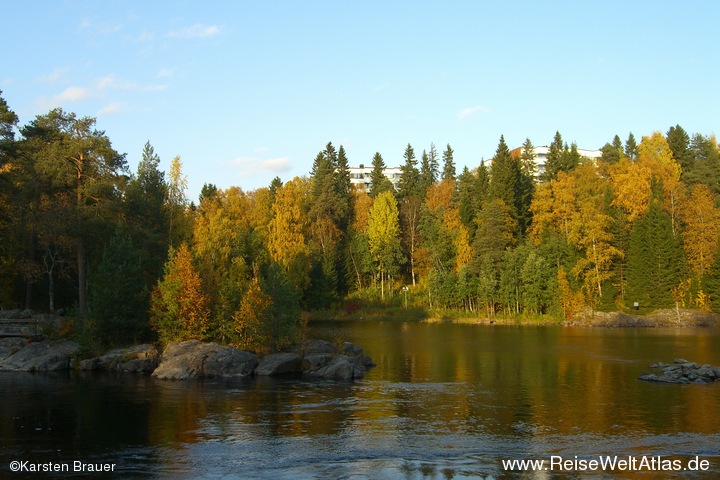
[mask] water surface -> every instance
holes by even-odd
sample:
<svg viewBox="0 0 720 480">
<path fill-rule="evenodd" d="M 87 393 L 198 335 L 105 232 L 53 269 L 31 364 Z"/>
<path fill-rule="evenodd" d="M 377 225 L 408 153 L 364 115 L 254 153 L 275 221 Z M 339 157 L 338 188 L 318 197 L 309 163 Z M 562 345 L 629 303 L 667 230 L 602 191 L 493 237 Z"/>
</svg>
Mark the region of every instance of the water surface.
<svg viewBox="0 0 720 480">
<path fill-rule="evenodd" d="M 662 473 L 661 478 L 720 478 L 720 385 L 657 385 L 636 380 L 652 363 L 680 357 L 720 366 L 720 336 L 716 329 L 623 329 L 485 326 L 383 322 L 315 323 L 314 334 L 324 338 L 343 337 L 360 345 L 378 363 L 363 380 L 353 383 L 310 381 L 294 378 L 175 382 L 130 375 L 43 375 L 0 373 L 1 406 L 0 421 L 0 477 L 25 478 L 8 470 L 11 459 L 38 462 L 111 462 L 117 465 L 112 478 L 409 478 L 658 478 L 658 472 L 508 472 L 503 468 L 502 459 L 596 458 L 600 455 L 656 455 L 685 462 L 697 456 L 710 462 L 711 468 L 703 473 Z"/>
</svg>

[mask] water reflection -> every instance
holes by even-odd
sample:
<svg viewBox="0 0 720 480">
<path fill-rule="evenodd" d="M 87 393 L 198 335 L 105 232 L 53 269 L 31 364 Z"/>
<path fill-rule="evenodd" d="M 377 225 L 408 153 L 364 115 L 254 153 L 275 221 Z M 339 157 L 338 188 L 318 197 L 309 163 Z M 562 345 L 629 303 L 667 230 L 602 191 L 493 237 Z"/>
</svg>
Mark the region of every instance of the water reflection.
<svg viewBox="0 0 720 480">
<path fill-rule="evenodd" d="M 123 478 L 507 478 L 500 461 L 506 458 L 590 457 L 605 454 L 703 456 L 713 462 L 714 470 L 694 478 L 716 478 L 720 467 L 720 385 L 673 386 L 649 384 L 635 380 L 651 363 L 684 357 L 694 361 L 720 364 L 717 331 L 708 329 L 585 329 L 530 327 L 493 327 L 359 322 L 342 324 L 349 339 L 363 346 L 377 364 L 361 382 L 344 383 L 265 378 L 179 382 L 158 381 L 143 376 L 103 376 L 0 374 L 3 407 L 0 417 L 0 458 L 46 461 L 110 459 L 118 464 Z M 617 473 L 608 477 L 577 473 L 576 478 L 654 478 L 647 473 Z M 572 478 L 565 475 L 517 474 L 508 478 Z M 319 324 L 314 327 L 319 337 L 337 329 L 337 324 Z"/>
</svg>

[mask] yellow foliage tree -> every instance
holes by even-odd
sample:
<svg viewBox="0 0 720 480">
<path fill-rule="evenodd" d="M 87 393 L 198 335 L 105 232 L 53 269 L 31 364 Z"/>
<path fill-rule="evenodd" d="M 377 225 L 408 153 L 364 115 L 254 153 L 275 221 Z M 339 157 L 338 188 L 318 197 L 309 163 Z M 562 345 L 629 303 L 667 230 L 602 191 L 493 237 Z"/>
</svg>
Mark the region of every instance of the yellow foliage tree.
<svg viewBox="0 0 720 480">
<path fill-rule="evenodd" d="M 692 273 L 699 278 L 709 271 L 716 259 L 720 237 L 720 210 L 716 206 L 716 199 L 709 187 L 703 184 L 696 184 L 691 189 L 688 195 L 682 199 L 679 210 L 684 228 L 683 234 L 685 254 Z"/>
<path fill-rule="evenodd" d="M 239 341 L 237 346 L 242 349 L 253 351 L 257 353 L 266 352 L 271 339 L 267 331 L 267 325 L 269 321 L 269 310 L 272 304 L 272 300 L 270 296 L 261 289 L 257 276 L 254 276 L 247 291 L 243 297 L 237 310 L 233 315 L 235 330 L 239 336 Z"/>
<path fill-rule="evenodd" d="M 268 226 L 268 249 L 272 259 L 281 264 L 286 270 L 292 283 L 301 290 L 305 290 L 309 284 L 309 275 L 310 267 L 309 256 L 310 252 L 306 241 L 305 230 L 307 219 L 304 206 L 308 193 L 308 181 L 297 177 L 277 190 L 274 203 L 272 209 L 273 217 Z"/>
<path fill-rule="evenodd" d="M 674 159 L 670 148 L 664 136 L 659 132 L 655 132 L 651 135 L 644 137 L 638 148 L 638 157 L 635 163 L 625 157 L 609 169 L 614 195 L 613 205 L 621 208 L 627 212 L 629 221 L 633 221 L 646 213 L 649 207 L 653 181 L 661 182 L 663 190 L 663 205 L 666 211 L 670 212 L 675 232 L 677 203 L 681 188 L 680 177 L 681 170 L 680 166 Z"/>
<path fill-rule="evenodd" d="M 189 339 L 204 339 L 209 325 L 209 310 L 208 299 L 203 290 L 202 281 L 193 264 L 193 257 L 187 245 L 184 241 L 176 251 L 170 251 L 170 260 L 166 263 L 164 276 L 152 292 L 151 305 L 151 327 L 158 332 L 160 339 L 163 344 L 173 341 L 181 341 Z"/>
</svg>

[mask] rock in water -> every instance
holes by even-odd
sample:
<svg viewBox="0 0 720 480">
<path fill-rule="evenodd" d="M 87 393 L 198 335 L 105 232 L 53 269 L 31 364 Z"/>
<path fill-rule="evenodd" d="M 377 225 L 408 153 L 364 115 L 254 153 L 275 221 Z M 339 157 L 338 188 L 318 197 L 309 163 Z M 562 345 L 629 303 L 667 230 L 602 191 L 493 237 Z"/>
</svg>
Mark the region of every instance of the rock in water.
<svg viewBox="0 0 720 480">
<path fill-rule="evenodd" d="M 259 364 L 255 370 L 255 375 L 266 376 L 272 376 L 286 374 L 300 374 L 302 371 L 303 362 L 299 354 L 291 352 L 287 353 L 269 354 L 262 358 Z"/>
<path fill-rule="evenodd" d="M 78 346 L 76 342 L 65 340 L 59 340 L 55 341 L 45 340 L 46 341 L 34 342 L 29 344 L 0 362 L 0 370 L 39 372 L 66 370 L 70 368 L 72 358 L 77 354 Z"/>
<path fill-rule="evenodd" d="M 79 364 L 79 370 L 89 370 L 142 373 L 152 373 L 158 365 L 159 357 L 159 353 L 156 347 L 151 344 L 142 344 L 125 348 L 117 349 L 111 351 L 101 356 L 81 361 Z"/>
<path fill-rule="evenodd" d="M 651 365 L 651 368 L 662 370 L 662 374 L 644 374 L 639 377 L 639 380 L 658 383 L 678 384 L 703 383 L 711 383 L 718 379 L 718 369 L 706 364 L 701 366 L 694 362 L 679 358 L 676 358 L 672 364 L 666 364 L 661 362 Z"/>
<path fill-rule="evenodd" d="M 245 376 L 251 375 L 259 363 L 255 354 L 232 347 L 224 346 L 214 343 L 207 343 L 196 340 L 190 340 L 182 342 L 175 342 L 168 344 L 161 357 L 160 364 L 152 374 L 155 378 L 179 380 L 199 378 Z"/>
</svg>

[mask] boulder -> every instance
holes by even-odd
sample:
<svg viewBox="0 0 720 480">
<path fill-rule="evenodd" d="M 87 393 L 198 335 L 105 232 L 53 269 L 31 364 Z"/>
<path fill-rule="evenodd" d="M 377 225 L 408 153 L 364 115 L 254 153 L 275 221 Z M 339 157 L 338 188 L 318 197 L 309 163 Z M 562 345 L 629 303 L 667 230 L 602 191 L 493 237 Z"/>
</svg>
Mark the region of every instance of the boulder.
<svg viewBox="0 0 720 480">
<path fill-rule="evenodd" d="M 54 341 L 44 340 L 46 341 L 34 342 L 29 344 L 0 362 L 0 370 L 19 371 L 41 372 L 63 370 L 69 369 L 71 365 L 71 359 L 77 354 L 78 348 L 77 343 L 66 340 L 60 340 Z"/>
<path fill-rule="evenodd" d="M 113 350 L 101 356 L 81 361 L 79 364 L 79 370 L 92 370 L 122 372 L 152 373 L 158 365 L 159 353 L 156 347 L 150 344 L 143 344 L 120 349 Z"/>
<path fill-rule="evenodd" d="M 311 339 L 306 342 L 305 347 L 305 354 L 330 354 L 335 353 L 336 349 L 336 345 L 330 342 L 324 340 L 316 339 Z"/>
<path fill-rule="evenodd" d="M 286 374 L 297 374 L 302 373 L 302 359 L 299 354 L 292 352 L 286 352 L 288 353 L 267 354 L 260 362 L 255 371 L 255 375 L 270 376 Z"/>
<path fill-rule="evenodd" d="M 0 361 L 1 361 L 10 356 L 21 349 L 24 345 L 25 341 L 23 338 L 13 337 L 7 338 L 0 338 Z"/>
<path fill-rule="evenodd" d="M 335 355 L 328 364 L 313 371 L 306 372 L 311 377 L 333 380 L 348 381 L 358 379 L 363 377 L 366 371 L 365 367 L 358 362 L 358 357 L 350 357 L 346 355 Z"/>
<path fill-rule="evenodd" d="M 155 378 L 180 380 L 196 378 L 246 376 L 251 375 L 258 363 L 257 358 L 254 354 L 228 346 L 224 346 L 214 343 L 207 343 L 194 340 L 190 340 L 182 342 L 173 342 L 166 347 L 161 357 L 159 365 L 152 374 Z"/>
<path fill-rule="evenodd" d="M 714 368 L 708 364 L 702 365 L 680 358 L 676 358 L 672 364 L 666 364 L 661 362 L 651 365 L 652 368 L 661 370 L 662 374 L 644 374 L 639 377 L 639 380 L 658 383 L 683 384 L 696 383 L 700 384 L 705 383 L 711 383 L 719 378 L 720 369 Z"/>
</svg>

